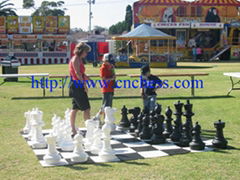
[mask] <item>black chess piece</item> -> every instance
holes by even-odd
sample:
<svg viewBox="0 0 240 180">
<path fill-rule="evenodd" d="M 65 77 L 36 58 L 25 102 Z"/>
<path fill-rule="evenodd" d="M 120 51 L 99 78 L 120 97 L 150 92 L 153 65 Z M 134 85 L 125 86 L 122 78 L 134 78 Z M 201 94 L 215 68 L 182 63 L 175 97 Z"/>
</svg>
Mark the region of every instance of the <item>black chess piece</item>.
<svg viewBox="0 0 240 180">
<path fill-rule="evenodd" d="M 216 135 L 213 141 L 212 142 L 213 146 L 217 148 L 219 148 L 226 149 L 227 147 L 228 142 L 225 138 L 224 139 L 223 130 L 225 126 L 225 122 L 223 122 L 220 120 L 214 123 L 214 127 L 216 128 Z"/>
<path fill-rule="evenodd" d="M 193 104 L 190 104 L 190 100 L 187 100 L 187 102 L 184 106 L 185 111 L 183 115 L 186 117 L 186 121 L 188 121 L 191 129 L 193 128 L 192 120 L 192 116 L 194 116 L 194 113 L 192 112 Z"/>
<path fill-rule="evenodd" d="M 173 121 L 172 116 L 172 111 L 168 105 L 168 108 L 167 108 L 165 113 L 166 117 L 166 127 L 164 132 L 163 133 L 166 138 L 169 138 L 172 132 L 173 132 L 172 123 L 172 119 Z"/>
<path fill-rule="evenodd" d="M 120 129 L 128 129 L 130 127 L 130 123 L 128 117 L 128 110 L 125 105 L 124 105 L 122 109 L 121 110 L 122 117 L 119 125 Z"/>
<path fill-rule="evenodd" d="M 174 123 L 175 124 L 173 130 L 172 135 L 171 133 L 170 138 L 173 142 L 178 143 L 179 143 L 180 140 L 182 136 L 182 127 L 179 121 L 175 120 Z"/>
<path fill-rule="evenodd" d="M 162 105 L 157 103 L 154 109 L 156 115 L 157 114 L 161 114 L 162 110 Z"/>
<path fill-rule="evenodd" d="M 137 119 L 138 124 L 137 129 L 135 131 L 135 136 L 137 136 L 137 138 L 142 130 L 142 120 L 144 116 L 143 112 L 141 112 L 138 117 L 138 121 Z"/>
<path fill-rule="evenodd" d="M 152 135 L 151 133 L 151 129 L 149 125 L 150 125 L 150 119 L 149 115 L 144 115 L 142 122 L 142 130 L 140 134 L 139 135 L 142 140 L 148 140 L 150 139 Z"/>
<path fill-rule="evenodd" d="M 152 126 L 152 132 L 153 134 L 151 138 L 151 144 L 161 144 L 166 142 L 166 139 L 164 135 L 163 136 L 164 127 L 163 129 L 164 116 L 160 114 L 155 114 L 154 118 L 153 116 L 154 122 Z"/>
<path fill-rule="evenodd" d="M 180 129 L 182 129 L 182 119 L 183 111 L 182 113 L 183 104 L 183 102 L 182 104 L 179 100 L 178 102 L 174 104 L 175 108 L 175 110 L 174 114 L 176 117 L 176 121 L 178 121 L 179 126 L 180 124 Z"/>
<path fill-rule="evenodd" d="M 136 128 L 137 129 L 138 124 L 137 120 L 138 122 L 138 115 L 140 114 L 141 110 L 139 107 L 135 107 L 135 108 L 128 110 L 130 111 L 127 111 L 133 115 L 130 120 L 130 125 L 129 132 L 131 133 L 135 133 Z"/>
<path fill-rule="evenodd" d="M 183 131 L 182 136 L 178 145 L 182 147 L 188 147 L 190 142 L 192 141 L 192 135 L 191 130 L 192 130 L 190 126 L 190 122 L 189 121 L 185 121 L 187 122 L 183 125 Z"/>
<path fill-rule="evenodd" d="M 192 131 L 193 137 L 193 139 L 190 144 L 190 148 L 193 150 L 204 150 L 205 148 L 205 142 L 204 144 L 201 138 L 201 127 L 198 123 L 197 121 L 195 127 L 194 126 Z"/>
</svg>

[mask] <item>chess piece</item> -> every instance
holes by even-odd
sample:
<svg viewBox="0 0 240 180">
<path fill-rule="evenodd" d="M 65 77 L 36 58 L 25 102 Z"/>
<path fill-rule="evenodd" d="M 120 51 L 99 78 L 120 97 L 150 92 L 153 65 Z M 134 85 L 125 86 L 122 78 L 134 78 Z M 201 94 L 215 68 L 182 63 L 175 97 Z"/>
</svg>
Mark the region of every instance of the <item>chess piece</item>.
<svg viewBox="0 0 240 180">
<path fill-rule="evenodd" d="M 167 108 L 165 113 L 166 117 L 166 127 L 164 132 L 163 133 L 166 138 L 169 138 L 172 132 L 173 132 L 172 123 L 172 119 L 173 121 L 172 116 L 172 111 L 168 105 L 168 108 Z"/>
<path fill-rule="evenodd" d="M 100 122 L 96 121 L 92 120 L 94 119 L 90 119 L 85 122 L 85 123 L 87 130 L 86 134 L 86 138 L 84 140 L 84 145 L 86 149 L 86 150 L 90 151 L 91 149 L 91 148 L 93 141 L 93 135 L 94 129 L 98 126 L 96 125 Z"/>
<path fill-rule="evenodd" d="M 150 140 L 151 136 L 152 136 L 151 132 L 151 128 L 149 127 L 150 123 L 150 119 L 149 115 L 146 114 L 143 118 L 142 126 L 142 130 L 140 134 L 141 135 L 139 135 L 142 140 Z"/>
<path fill-rule="evenodd" d="M 179 100 L 178 102 L 174 104 L 176 112 L 175 110 L 174 114 L 176 117 L 176 119 L 175 119 L 178 123 L 180 127 L 180 130 L 182 130 L 182 119 L 183 111 L 182 113 L 183 104 L 183 102 L 182 104 Z"/>
<path fill-rule="evenodd" d="M 135 107 L 135 108 L 129 110 L 128 112 L 133 115 L 130 119 L 130 126 L 129 131 L 130 133 L 135 134 L 135 130 L 137 129 L 138 123 L 138 115 L 140 114 L 141 110 L 139 107 Z"/>
<path fill-rule="evenodd" d="M 42 133 L 42 127 L 45 125 L 42 119 L 42 112 L 37 109 L 31 113 L 32 124 L 31 122 L 32 127 L 31 127 L 33 131 L 32 130 L 31 140 L 31 144 L 33 148 L 45 148 L 47 146 L 46 142 Z"/>
<path fill-rule="evenodd" d="M 173 142 L 178 143 L 180 140 L 182 136 L 181 132 L 182 130 L 181 129 L 182 127 L 179 121 L 175 120 L 174 122 L 174 126 L 172 134 L 171 133 L 170 138 Z"/>
<path fill-rule="evenodd" d="M 32 114 L 34 114 L 36 110 L 34 107 L 30 112 L 30 121 L 29 119 L 30 130 L 28 134 L 28 138 L 31 142 L 31 139 L 33 135 L 34 132 L 32 126 L 33 121 L 32 116 Z"/>
<path fill-rule="evenodd" d="M 105 119 L 105 123 L 102 128 L 102 134 L 103 146 L 100 152 L 99 153 L 99 159 L 100 157 L 101 161 L 106 162 L 118 161 L 118 159 L 115 155 L 115 153 L 111 146 L 110 142 L 111 138 L 111 134 L 110 136 L 111 130 L 111 122 L 110 124 L 109 119 Z"/>
<path fill-rule="evenodd" d="M 138 123 L 137 129 L 135 131 L 135 135 L 137 138 L 142 130 L 142 120 L 144 116 L 143 117 L 143 112 L 141 112 L 138 117 L 137 123 Z"/>
<path fill-rule="evenodd" d="M 155 113 L 160 115 L 162 111 L 162 105 L 157 103 L 154 109 Z"/>
<path fill-rule="evenodd" d="M 125 130 L 129 128 L 130 127 L 130 123 L 127 114 L 128 116 L 128 110 L 125 105 L 124 107 L 123 105 L 123 108 L 121 110 L 122 117 L 120 122 L 119 127 L 121 130 Z"/>
<path fill-rule="evenodd" d="M 111 131 L 115 131 L 116 130 L 116 126 L 114 122 L 115 122 L 115 120 L 114 113 L 118 110 L 115 108 L 107 107 L 106 106 L 104 110 L 105 112 L 105 119 L 108 119 L 109 124 L 110 122 L 111 127 Z M 104 120 L 105 122 L 107 121 L 105 120 Z"/>
<path fill-rule="evenodd" d="M 102 147 L 102 143 L 101 138 L 102 132 L 100 128 L 99 130 L 100 121 L 98 125 L 96 129 L 95 127 L 93 138 L 93 143 L 91 147 L 91 153 L 94 154 L 98 154 L 100 151 Z"/>
<path fill-rule="evenodd" d="M 186 121 L 188 121 L 190 126 L 190 129 L 194 128 L 193 127 L 192 120 L 192 116 L 194 116 L 194 113 L 192 111 L 193 106 L 194 105 L 190 104 L 190 100 L 187 100 L 187 102 L 184 106 L 185 111 L 183 115 L 186 117 Z"/>
<path fill-rule="evenodd" d="M 192 131 L 193 137 L 193 139 L 191 143 L 190 144 L 190 148 L 193 150 L 204 150 L 205 148 L 205 142 L 204 144 L 201 138 L 201 127 L 198 123 L 197 121 L 196 124 Z"/>
<path fill-rule="evenodd" d="M 82 163 L 87 161 L 89 156 L 88 155 L 83 149 L 83 145 L 82 147 L 83 142 L 83 138 L 81 134 L 76 134 L 74 137 L 74 149 L 71 159 L 71 161 L 75 162 Z"/>
<path fill-rule="evenodd" d="M 225 138 L 224 139 L 223 130 L 225 126 L 225 122 L 223 122 L 220 120 L 214 123 L 214 127 L 216 128 L 216 135 L 213 141 L 212 142 L 213 146 L 217 148 L 219 148 L 226 149 L 227 147 L 228 142 Z"/>
<path fill-rule="evenodd" d="M 192 141 L 192 135 L 191 130 L 192 130 L 190 126 L 190 122 L 189 121 L 185 121 L 187 122 L 183 125 L 183 132 L 182 136 L 178 145 L 182 147 L 188 147 L 190 142 Z"/>
<path fill-rule="evenodd" d="M 48 146 L 47 153 L 43 158 L 43 160 L 47 163 L 45 164 L 52 165 L 58 165 L 56 164 L 60 163 L 61 157 L 56 149 L 56 137 L 50 134 L 50 135 L 45 136 L 45 138 L 47 142 Z"/>
<path fill-rule="evenodd" d="M 153 134 L 151 138 L 151 144 L 161 144 L 166 142 L 166 139 L 164 135 L 163 134 L 164 129 L 163 126 L 164 116 L 160 114 L 156 113 L 154 117 L 153 116 L 154 121 L 152 129 Z"/>
<path fill-rule="evenodd" d="M 30 132 L 31 126 L 30 122 L 31 118 L 31 111 L 28 111 L 24 113 L 24 116 L 26 120 L 26 123 L 23 129 L 23 133 L 26 134 L 28 134 Z"/>
<path fill-rule="evenodd" d="M 70 125 L 65 122 L 64 124 L 63 133 L 63 138 L 61 142 L 60 146 L 63 152 L 64 151 L 73 151 L 74 147 L 73 141 L 71 135 L 72 130 Z"/>
</svg>

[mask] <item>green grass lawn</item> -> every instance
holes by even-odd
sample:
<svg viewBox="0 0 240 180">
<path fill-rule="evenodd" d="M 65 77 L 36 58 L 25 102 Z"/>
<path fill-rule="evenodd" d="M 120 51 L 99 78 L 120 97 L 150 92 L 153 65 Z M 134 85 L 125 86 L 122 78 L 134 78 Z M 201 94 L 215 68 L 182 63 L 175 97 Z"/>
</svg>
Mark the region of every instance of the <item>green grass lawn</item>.
<svg viewBox="0 0 240 180">
<path fill-rule="evenodd" d="M 71 107 L 71 99 L 67 98 L 61 98 L 61 89 L 57 89 L 53 92 L 47 91 L 47 98 L 41 98 L 42 94 L 42 89 L 32 89 L 30 80 L 26 78 L 20 79 L 19 83 L 11 82 L 5 83 L 0 86 L 0 136 L 1 140 L 0 153 L 0 179 L 107 179 L 239 179 L 240 165 L 240 91 L 233 91 L 229 97 L 226 96 L 227 92 L 231 85 L 229 77 L 223 76 L 223 72 L 240 72 L 240 63 L 224 63 L 178 63 L 179 68 L 167 69 L 152 69 L 152 73 L 185 73 L 206 72 L 211 75 L 197 78 L 204 81 L 204 89 L 196 89 L 196 97 L 192 98 L 190 95 L 190 89 L 160 89 L 158 92 L 158 103 L 162 104 L 164 110 L 169 104 L 173 109 L 173 103 L 180 99 L 185 103 L 185 99 L 191 98 L 195 115 L 193 118 L 194 122 L 198 121 L 204 130 L 214 130 L 213 123 L 220 119 L 226 122 L 225 135 L 229 141 L 229 145 L 236 149 L 224 150 L 220 150 L 216 152 L 193 153 L 150 159 L 131 161 L 119 163 L 109 163 L 98 165 L 79 165 L 63 167 L 42 168 L 34 154 L 20 135 L 19 130 L 24 127 L 25 121 L 23 115 L 24 112 L 34 107 L 39 107 L 44 113 L 45 128 L 51 128 L 51 119 L 54 113 L 63 117 L 65 110 Z M 129 96 L 139 96 L 141 90 L 137 89 L 117 89 L 115 95 L 114 105 L 118 110 L 116 117 L 118 121 L 120 118 L 120 110 L 124 104 L 129 108 L 137 106 L 142 106 L 142 100 L 138 97 L 130 100 Z M 37 73 L 68 74 L 68 65 L 42 65 L 40 66 L 22 66 L 19 73 Z M 98 111 L 101 104 L 101 94 L 100 89 L 89 89 L 89 95 L 91 98 L 92 115 Z M 140 69 L 116 69 L 116 73 L 138 74 Z M 87 74 L 99 73 L 99 69 L 87 64 Z M 77 119 L 78 126 L 83 126 L 82 114 L 80 112 Z M 203 134 L 212 136 L 214 134 L 203 131 Z M 175 78 L 168 78 L 171 83 Z M 64 94 L 68 93 L 67 87 Z M 188 78 L 178 78 L 183 80 Z"/>
</svg>

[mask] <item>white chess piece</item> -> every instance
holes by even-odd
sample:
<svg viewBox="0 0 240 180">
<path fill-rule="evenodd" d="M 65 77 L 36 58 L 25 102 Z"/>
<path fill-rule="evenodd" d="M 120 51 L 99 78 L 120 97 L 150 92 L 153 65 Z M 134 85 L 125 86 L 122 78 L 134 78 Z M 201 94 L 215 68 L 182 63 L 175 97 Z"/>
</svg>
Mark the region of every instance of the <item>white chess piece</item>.
<svg viewBox="0 0 240 180">
<path fill-rule="evenodd" d="M 36 109 L 34 107 L 30 113 L 30 121 L 29 119 L 30 130 L 28 134 L 28 138 L 30 141 L 33 135 L 33 130 L 32 126 L 33 120 L 32 122 L 33 118 L 32 120 L 32 114 L 35 113 Z"/>
<path fill-rule="evenodd" d="M 99 153 L 99 158 L 104 162 L 109 162 L 116 161 L 120 160 L 115 156 L 115 153 L 111 146 L 110 142 L 111 138 L 111 134 L 110 136 L 111 130 L 111 123 L 108 118 L 105 118 L 105 123 L 103 127 L 102 128 L 102 132 L 103 146 L 100 152 Z"/>
<path fill-rule="evenodd" d="M 52 165 L 56 165 L 60 162 L 61 158 L 57 150 L 56 149 L 56 137 L 52 135 L 48 135 L 45 137 L 48 145 L 48 148 L 47 153 L 43 158 L 46 163 L 47 164 Z"/>
<path fill-rule="evenodd" d="M 30 132 L 31 128 L 30 119 L 31 121 L 31 111 L 28 111 L 24 113 L 24 118 L 25 116 L 26 122 L 25 127 L 23 129 L 23 133 L 28 134 Z"/>
<path fill-rule="evenodd" d="M 100 150 L 101 152 L 102 145 L 101 136 L 102 132 L 100 128 L 99 130 L 99 123 L 97 128 L 95 128 L 93 138 L 93 143 L 91 147 L 91 153 L 94 154 L 99 154 Z"/>
<path fill-rule="evenodd" d="M 115 122 L 115 120 L 114 113 L 118 110 L 115 108 L 107 107 L 106 106 L 104 110 L 105 112 L 105 119 L 109 119 L 108 120 L 111 125 L 111 131 L 115 131 L 116 130 L 116 126 L 114 122 Z"/>
<path fill-rule="evenodd" d="M 83 145 L 83 139 L 82 135 L 78 134 L 76 134 L 74 138 L 74 149 L 71 159 L 71 161 L 76 162 L 82 163 L 87 161 L 89 156 L 88 155 L 83 149 L 82 143 Z"/>
<path fill-rule="evenodd" d="M 98 121 L 92 120 L 94 119 L 90 119 L 85 122 L 85 123 L 87 130 L 86 135 L 86 139 L 85 137 L 84 143 L 85 149 L 90 151 L 91 149 L 91 148 L 93 141 L 93 133 L 95 128 L 97 127 Z"/>
<path fill-rule="evenodd" d="M 32 121 L 31 125 L 32 125 L 33 132 L 31 136 L 31 144 L 33 148 L 45 148 L 47 145 L 45 141 L 44 137 L 42 133 L 42 128 L 44 125 L 44 123 L 42 119 L 42 112 L 37 110 L 35 112 L 34 110 L 31 114 Z"/>
<path fill-rule="evenodd" d="M 72 129 L 71 131 L 71 126 L 67 124 L 65 124 L 64 127 L 63 135 L 63 139 L 60 145 L 61 149 L 64 151 L 73 151 L 74 147 L 74 146 L 71 135 Z"/>
</svg>

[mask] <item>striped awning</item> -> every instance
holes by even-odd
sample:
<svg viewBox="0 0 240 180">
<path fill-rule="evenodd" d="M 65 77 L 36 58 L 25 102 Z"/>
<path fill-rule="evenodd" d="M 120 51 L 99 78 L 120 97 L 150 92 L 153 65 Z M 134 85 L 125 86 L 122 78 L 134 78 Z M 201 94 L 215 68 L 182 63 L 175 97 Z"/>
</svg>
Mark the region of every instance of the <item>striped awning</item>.
<svg viewBox="0 0 240 180">
<path fill-rule="evenodd" d="M 194 5 L 198 5 L 213 6 L 240 6 L 240 2 L 236 0 L 197 0 L 193 2 L 190 4 Z"/>
<path fill-rule="evenodd" d="M 181 0 L 140 0 L 139 2 L 140 4 L 144 4 L 159 5 L 184 5 L 188 4 L 188 2 Z"/>
</svg>

